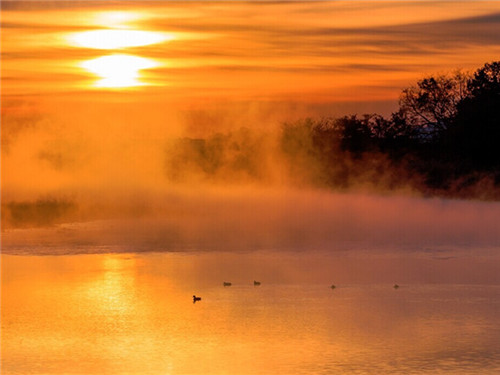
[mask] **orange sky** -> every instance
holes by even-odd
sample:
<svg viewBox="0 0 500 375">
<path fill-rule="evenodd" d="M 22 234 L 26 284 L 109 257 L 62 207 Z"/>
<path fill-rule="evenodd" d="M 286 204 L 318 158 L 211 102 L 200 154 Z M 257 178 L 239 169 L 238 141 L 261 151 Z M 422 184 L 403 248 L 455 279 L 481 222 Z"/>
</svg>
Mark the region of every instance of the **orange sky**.
<svg viewBox="0 0 500 375">
<path fill-rule="evenodd" d="M 23 1 L 2 1 L 2 90 L 4 110 L 9 110 L 13 99 L 43 96 L 96 96 L 107 90 L 93 87 L 99 77 L 80 66 L 83 62 L 108 55 L 123 54 L 150 59 L 155 65 L 142 71 L 144 85 L 132 95 L 151 98 L 162 102 L 235 101 L 266 101 L 329 102 L 395 100 L 401 89 L 424 74 L 451 70 L 457 68 L 474 69 L 500 56 L 500 4 L 496 2 L 440 2 L 376 1 L 259 3 L 211 2 L 195 3 L 127 1 L 109 3 L 105 2 Z M 145 31 L 169 35 L 165 40 L 147 45 L 127 48 L 126 40 L 123 47 L 82 46 L 74 42 L 75 36 L 87 31 Z M 96 34 L 96 38 L 105 43 L 109 36 Z M 123 88 L 115 94 L 130 93 L 131 89 Z M 115 36 L 130 41 L 130 35 Z"/>
<path fill-rule="evenodd" d="M 143 181 L 148 187 L 158 183 L 166 138 L 219 126 L 276 127 L 285 119 L 309 116 L 375 112 L 387 114 L 396 107 L 400 91 L 425 75 L 452 71 L 459 68 L 472 70 L 500 57 L 500 2 L 465 1 L 455 2 L 406 1 L 256 2 L 252 2 L 82 1 L 2 1 L 1 65 L 2 123 L 2 192 L 49 191 L 88 184 L 97 190 L 104 183 L 125 186 Z"/>
</svg>

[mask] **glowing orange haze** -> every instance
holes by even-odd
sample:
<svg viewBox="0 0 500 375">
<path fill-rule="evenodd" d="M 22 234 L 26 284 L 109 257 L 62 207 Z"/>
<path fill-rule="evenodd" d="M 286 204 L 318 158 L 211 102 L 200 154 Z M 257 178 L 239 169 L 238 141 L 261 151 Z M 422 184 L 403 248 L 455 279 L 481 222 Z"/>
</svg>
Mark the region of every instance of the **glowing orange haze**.
<svg viewBox="0 0 500 375">
<path fill-rule="evenodd" d="M 344 194 L 290 187 L 273 132 L 285 121 L 306 117 L 375 112 L 387 114 L 397 107 L 398 93 L 424 75 L 475 68 L 500 57 L 500 2 L 356 1 L 301 2 L 35 1 L 1 1 L 1 25 L 2 205 L 17 208 L 20 217 L 42 201 L 57 212 L 57 201 L 77 207 L 53 226 L 38 226 L 29 220 L 5 227 L 12 216 L 2 220 L 2 355 L 6 371 L 64 373 L 71 369 L 91 373 L 206 373 L 207 362 L 214 373 L 231 373 L 236 367 L 247 373 L 303 373 L 310 363 L 319 368 L 316 352 L 344 371 L 353 360 L 373 372 L 370 364 L 406 362 L 429 370 L 434 348 L 449 368 L 450 355 L 470 359 L 486 347 L 485 366 L 495 364 L 490 340 L 481 344 L 479 332 L 489 330 L 488 319 L 471 305 L 442 321 L 436 313 L 414 311 L 416 294 L 408 288 L 403 311 L 384 305 L 366 291 L 353 301 L 349 294 L 325 314 L 305 299 L 308 310 L 297 309 L 295 290 L 279 304 L 272 288 L 263 310 L 244 296 L 257 290 L 249 283 L 229 299 L 220 284 L 223 276 L 241 285 L 254 277 L 266 283 L 321 283 L 321 296 L 333 279 L 335 283 L 499 283 L 500 203 L 432 200 L 405 196 L 377 196 L 359 193 L 366 181 L 359 181 L 359 191 Z M 258 160 L 266 178 L 259 182 L 229 177 L 220 184 L 209 183 L 195 173 L 183 184 L 168 178 L 165 165 L 175 140 L 245 127 L 264 135 Z M 442 344 L 444 338 L 457 338 L 457 320 L 475 337 L 470 348 L 458 339 L 459 352 Z M 410 359 L 384 351 L 388 342 Z M 193 306 L 191 295 L 195 288 L 204 301 Z M 70 255 L 104 253 L 98 255 L 45 257 L 17 255 Z M 462 305 L 462 294 L 455 294 L 454 303 Z M 199 367 L 198 357 L 210 359 Z M 479 292 L 473 301 L 485 301 Z M 282 367 L 289 361 L 296 367 Z"/>
</svg>

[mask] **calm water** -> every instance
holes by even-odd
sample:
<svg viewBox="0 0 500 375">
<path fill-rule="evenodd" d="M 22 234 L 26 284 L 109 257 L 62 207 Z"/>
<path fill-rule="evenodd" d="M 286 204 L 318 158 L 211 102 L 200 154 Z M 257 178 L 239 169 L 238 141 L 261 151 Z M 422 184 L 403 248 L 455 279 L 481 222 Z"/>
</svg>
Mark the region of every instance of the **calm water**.
<svg viewBox="0 0 500 375">
<path fill-rule="evenodd" d="M 227 255 L 214 254 L 152 254 L 53 256 L 22 256 L 2 255 L 2 374 L 344 374 L 500 374 L 500 285 L 404 284 L 396 291 L 390 283 L 338 284 L 334 291 L 327 283 L 314 277 L 315 269 L 295 277 L 289 263 L 280 260 L 279 254 L 257 256 L 250 254 Z M 201 302 L 192 303 L 193 293 L 202 296 Z M 263 283 L 254 288 L 252 274 Z M 222 281 L 233 281 L 233 286 L 223 288 Z"/>
</svg>

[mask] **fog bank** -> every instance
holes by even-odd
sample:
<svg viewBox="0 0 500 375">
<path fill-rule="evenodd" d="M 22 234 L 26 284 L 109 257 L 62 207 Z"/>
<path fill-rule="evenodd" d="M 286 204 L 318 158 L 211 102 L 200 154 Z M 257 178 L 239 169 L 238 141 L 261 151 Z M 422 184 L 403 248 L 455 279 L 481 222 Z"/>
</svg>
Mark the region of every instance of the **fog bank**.
<svg viewBox="0 0 500 375">
<path fill-rule="evenodd" d="M 442 257 L 449 251 L 493 250 L 500 245 L 499 217 L 500 219 L 500 204 L 468 201 L 457 201 L 348 193 L 344 194 L 302 189 L 264 189 L 258 186 L 238 189 L 208 189 L 177 192 L 162 196 L 143 196 L 139 204 L 124 200 L 119 210 L 99 217 L 106 205 L 96 206 L 86 212 L 88 220 L 57 224 L 49 228 L 22 228 L 6 230 L 3 234 L 2 250 L 7 253 L 86 253 L 156 251 L 202 251 L 206 250 L 243 251 L 274 249 L 301 251 L 349 251 L 430 252 Z M 106 209 L 113 205 L 110 201 Z"/>
</svg>

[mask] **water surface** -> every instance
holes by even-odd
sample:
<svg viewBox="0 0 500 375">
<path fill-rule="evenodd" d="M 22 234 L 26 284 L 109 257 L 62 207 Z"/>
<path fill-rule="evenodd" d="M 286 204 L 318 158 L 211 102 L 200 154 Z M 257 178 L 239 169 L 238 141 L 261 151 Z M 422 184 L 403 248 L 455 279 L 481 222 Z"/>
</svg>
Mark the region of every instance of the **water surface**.
<svg viewBox="0 0 500 375">
<path fill-rule="evenodd" d="M 332 291 L 318 265 L 321 277 L 293 272 L 304 262 L 299 258 L 294 266 L 286 254 L 256 253 L 241 254 L 213 253 L 145 254 L 22 256 L 2 255 L 2 374 L 320 374 L 492 374 L 500 371 L 500 285 L 422 284 L 401 284 L 396 291 L 390 283 L 340 283 Z M 329 267 L 323 255 L 308 255 Z M 201 302 L 192 303 L 193 293 L 202 296 Z M 254 287 L 252 274 L 263 284 Z M 222 281 L 232 281 L 232 286 L 223 288 Z"/>
</svg>

